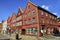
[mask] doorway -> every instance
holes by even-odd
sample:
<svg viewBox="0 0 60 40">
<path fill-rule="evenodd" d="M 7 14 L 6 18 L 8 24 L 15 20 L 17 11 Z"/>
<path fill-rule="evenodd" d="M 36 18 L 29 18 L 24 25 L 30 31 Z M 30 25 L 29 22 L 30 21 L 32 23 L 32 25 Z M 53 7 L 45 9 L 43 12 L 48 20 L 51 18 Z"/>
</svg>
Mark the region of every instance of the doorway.
<svg viewBox="0 0 60 40">
<path fill-rule="evenodd" d="M 42 32 L 43 36 L 46 35 L 46 29 L 45 25 L 42 25 Z"/>
<path fill-rule="evenodd" d="M 24 29 L 22 29 L 22 33 L 20 34 L 25 35 L 26 34 L 26 30 Z"/>
</svg>

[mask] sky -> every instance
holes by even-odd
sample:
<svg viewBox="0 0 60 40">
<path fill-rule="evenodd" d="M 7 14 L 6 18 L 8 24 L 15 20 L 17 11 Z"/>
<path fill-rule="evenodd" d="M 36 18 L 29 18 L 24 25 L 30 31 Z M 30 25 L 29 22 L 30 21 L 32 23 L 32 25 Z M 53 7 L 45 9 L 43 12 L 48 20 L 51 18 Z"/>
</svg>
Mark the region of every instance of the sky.
<svg viewBox="0 0 60 40">
<path fill-rule="evenodd" d="M 26 8 L 26 4 L 27 4 L 29 0 L 0 0 L 0 22 L 3 20 L 7 20 L 10 15 L 11 17 L 13 13 L 17 13 L 19 8 L 21 8 L 25 9 Z M 60 0 L 30 0 L 31 2 L 37 5 L 38 5 L 43 8 L 51 12 L 59 17 L 60 17 Z"/>
</svg>

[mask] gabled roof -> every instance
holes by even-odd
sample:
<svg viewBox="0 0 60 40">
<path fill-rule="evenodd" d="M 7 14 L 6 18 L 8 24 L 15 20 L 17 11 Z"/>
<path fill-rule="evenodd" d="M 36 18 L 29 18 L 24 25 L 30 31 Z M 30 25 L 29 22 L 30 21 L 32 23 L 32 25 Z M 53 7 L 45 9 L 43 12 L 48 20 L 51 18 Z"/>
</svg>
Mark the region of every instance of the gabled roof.
<svg viewBox="0 0 60 40">
<path fill-rule="evenodd" d="M 12 17 L 15 15 L 16 15 L 18 14 L 14 13 L 13 12 Z"/>
<path fill-rule="evenodd" d="M 24 13 L 24 9 L 22 8 L 20 8 L 20 10 L 23 14 Z"/>
<path fill-rule="evenodd" d="M 8 20 L 11 21 L 11 17 L 8 17 L 7 21 L 8 23 Z"/>
<path fill-rule="evenodd" d="M 16 17 L 13 17 L 18 15 L 15 13 L 13 13 L 11 19 L 12 20 L 14 18 Z"/>
<path fill-rule="evenodd" d="M 22 14 L 24 13 L 24 9 L 23 8 L 19 8 L 18 11 L 17 15 L 18 13 L 19 15 L 19 11 L 21 15 Z"/>
<path fill-rule="evenodd" d="M 30 1 L 27 3 L 30 3 L 35 6 L 39 9 L 40 9 L 56 17 L 58 17 L 56 15 L 43 8 L 35 4 Z"/>
</svg>

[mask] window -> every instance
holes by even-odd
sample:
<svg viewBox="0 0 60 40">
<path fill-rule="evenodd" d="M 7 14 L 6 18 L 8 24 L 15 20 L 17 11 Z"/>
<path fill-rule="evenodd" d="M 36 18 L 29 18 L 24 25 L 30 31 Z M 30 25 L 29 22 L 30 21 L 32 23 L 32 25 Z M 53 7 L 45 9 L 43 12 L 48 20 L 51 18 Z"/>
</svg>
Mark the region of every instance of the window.
<svg viewBox="0 0 60 40">
<path fill-rule="evenodd" d="M 57 19 L 55 16 L 55 21 Z"/>
<path fill-rule="evenodd" d="M 12 25 L 15 26 L 15 24 Z"/>
<path fill-rule="evenodd" d="M 29 11 L 28 16 L 30 16 L 30 12 Z"/>
<path fill-rule="evenodd" d="M 30 23 L 30 19 L 28 19 L 28 23 Z"/>
<path fill-rule="evenodd" d="M 16 26 L 22 25 L 22 21 L 18 22 L 17 21 Z"/>
<path fill-rule="evenodd" d="M 37 28 L 33 28 L 33 34 L 36 34 L 37 36 Z"/>
<path fill-rule="evenodd" d="M 37 35 L 37 28 L 30 28 L 26 29 L 26 34 L 32 34 Z"/>
<path fill-rule="evenodd" d="M 15 22 L 17 20 L 12 20 L 12 22 Z"/>
<path fill-rule="evenodd" d="M 17 26 L 20 24 L 17 22 L 16 25 Z"/>
<path fill-rule="evenodd" d="M 20 20 L 19 25 L 22 25 L 22 21 L 21 22 Z"/>
<path fill-rule="evenodd" d="M 35 12 L 35 10 L 33 10 L 32 13 L 33 15 Z"/>
<path fill-rule="evenodd" d="M 25 13 L 24 17 L 26 18 L 27 16 Z"/>
<path fill-rule="evenodd" d="M 29 32 L 27 28 L 26 30 L 26 34 L 29 34 Z"/>
<path fill-rule="evenodd" d="M 54 16 L 52 14 L 52 19 L 54 19 Z"/>
<path fill-rule="evenodd" d="M 41 11 L 41 15 L 43 15 L 43 11 Z"/>
<path fill-rule="evenodd" d="M 51 19 L 51 14 L 50 17 Z"/>
<path fill-rule="evenodd" d="M 54 19 L 54 16 L 51 17 Z"/>
<path fill-rule="evenodd" d="M 47 16 L 48 16 L 47 12 L 46 15 Z"/>
<path fill-rule="evenodd" d="M 49 23 L 48 19 L 46 19 L 46 23 Z"/>
<path fill-rule="evenodd" d="M 44 23 L 44 19 L 42 17 L 40 20 L 40 23 Z"/>
<path fill-rule="evenodd" d="M 22 19 L 22 16 L 18 16 L 20 17 L 17 17 L 16 21 L 17 19 L 17 21 Z"/>
<path fill-rule="evenodd" d="M 59 22 L 55 22 L 55 25 L 59 24 L 57 23 Z"/>
<path fill-rule="evenodd" d="M 30 24 L 31 22 L 30 21 L 32 20 L 28 19 L 26 22 L 26 24 Z"/>
<path fill-rule="evenodd" d="M 52 24 L 52 21 L 50 19 L 50 24 Z"/>
<path fill-rule="evenodd" d="M 32 18 L 32 22 L 35 23 L 36 22 L 36 18 L 34 18 L 36 17 Z"/>
<path fill-rule="evenodd" d="M 30 10 L 30 6 L 28 6 L 28 10 Z"/>
</svg>

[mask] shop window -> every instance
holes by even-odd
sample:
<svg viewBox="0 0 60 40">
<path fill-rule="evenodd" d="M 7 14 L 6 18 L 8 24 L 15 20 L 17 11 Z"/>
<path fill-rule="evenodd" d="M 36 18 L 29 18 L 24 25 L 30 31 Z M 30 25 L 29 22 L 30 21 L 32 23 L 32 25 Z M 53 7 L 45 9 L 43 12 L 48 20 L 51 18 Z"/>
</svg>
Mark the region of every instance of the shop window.
<svg viewBox="0 0 60 40">
<path fill-rule="evenodd" d="M 35 34 L 36 36 L 37 32 L 37 28 L 29 28 L 27 29 L 26 30 L 26 34 Z"/>
<path fill-rule="evenodd" d="M 37 36 L 37 28 L 33 28 L 33 34 L 36 34 Z"/>
</svg>

